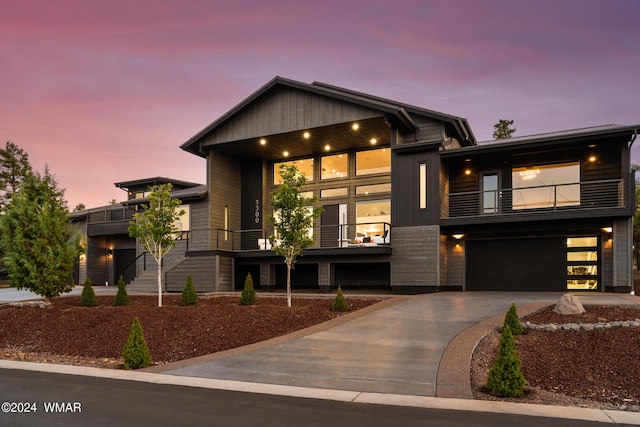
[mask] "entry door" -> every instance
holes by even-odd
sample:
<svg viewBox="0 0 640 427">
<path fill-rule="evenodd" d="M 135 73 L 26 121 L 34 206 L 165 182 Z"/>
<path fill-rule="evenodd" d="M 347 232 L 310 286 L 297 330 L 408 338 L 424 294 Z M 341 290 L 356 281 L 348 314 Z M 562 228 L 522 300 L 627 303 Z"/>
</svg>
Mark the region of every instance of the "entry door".
<svg viewBox="0 0 640 427">
<path fill-rule="evenodd" d="M 347 213 L 347 204 L 336 204 L 334 205 L 323 205 L 324 210 L 321 217 L 321 237 L 320 239 L 321 247 L 337 247 L 348 246 L 349 239 L 348 238 Z"/>
</svg>

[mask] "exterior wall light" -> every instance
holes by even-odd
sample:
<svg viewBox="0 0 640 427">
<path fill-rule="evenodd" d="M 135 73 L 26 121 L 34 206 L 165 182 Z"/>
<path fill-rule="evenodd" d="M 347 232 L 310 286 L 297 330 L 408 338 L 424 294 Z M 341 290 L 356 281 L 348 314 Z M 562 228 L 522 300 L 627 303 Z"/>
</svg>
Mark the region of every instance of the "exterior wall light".
<svg viewBox="0 0 640 427">
<path fill-rule="evenodd" d="M 465 169 L 464 174 L 468 176 L 471 175 L 471 170 L 469 169 Z"/>
<path fill-rule="evenodd" d="M 459 240 L 463 238 L 464 236 L 464 234 L 456 234 L 451 236 L 453 237 L 453 238 L 457 240 Z"/>
<path fill-rule="evenodd" d="M 588 160 L 588 161 L 592 163 L 596 161 L 597 159 L 598 158 L 594 155 L 593 155 L 589 157 Z"/>
</svg>

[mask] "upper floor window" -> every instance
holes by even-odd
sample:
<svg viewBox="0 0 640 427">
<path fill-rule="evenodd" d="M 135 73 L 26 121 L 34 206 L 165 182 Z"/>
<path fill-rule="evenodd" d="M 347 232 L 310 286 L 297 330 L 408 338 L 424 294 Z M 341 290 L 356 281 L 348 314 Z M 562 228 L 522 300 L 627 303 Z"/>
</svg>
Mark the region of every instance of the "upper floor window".
<svg viewBox="0 0 640 427">
<path fill-rule="evenodd" d="M 280 165 L 295 165 L 299 171 L 303 174 L 308 182 L 314 180 L 314 176 L 313 172 L 314 168 L 314 158 L 308 158 L 306 159 L 302 159 L 291 161 L 275 163 L 273 173 L 273 179 L 274 185 L 278 185 L 282 183 L 280 172 Z"/>
<path fill-rule="evenodd" d="M 344 154 L 330 155 L 321 157 L 321 179 L 348 178 L 348 156 L 345 152 Z"/>
<path fill-rule="evenodd" d="M 356 152 L 356 175 L 360 176 L 365 175 L 387 173 L 391 172 L 391 150 L 388 148 L 384 148 L 380 149 L 369 150 Z"/>
<path fill-rule="evenodd" d="M 512 206 L 513 210 L 520 209 L 551 208 L 565 206 L 575 206 L 580 205 L 580 167 L 579 162 L 516 168 L 512 168 L 512 185 L 513 189 Z"/>
</svg>

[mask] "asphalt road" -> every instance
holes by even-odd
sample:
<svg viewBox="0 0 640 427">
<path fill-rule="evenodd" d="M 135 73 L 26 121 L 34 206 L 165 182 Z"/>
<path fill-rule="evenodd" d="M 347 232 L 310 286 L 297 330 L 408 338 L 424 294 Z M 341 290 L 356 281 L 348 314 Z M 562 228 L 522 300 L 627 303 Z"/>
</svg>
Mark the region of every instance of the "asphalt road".
<svg viewBox="0 0 640 427">
<path fill-rule="evenodd" d="M 596 422 L 462 411 L 452 411 L 339 402 L 166 385 L 120 380 L 16 370 L 0 369 L 0 426 L 141 426 L 205 426 L 379 426 L 495 426 L 516 425 L 520 427 L 535 426 L 578 426 L 583 427 L 605 425 Z"/>
</svg>

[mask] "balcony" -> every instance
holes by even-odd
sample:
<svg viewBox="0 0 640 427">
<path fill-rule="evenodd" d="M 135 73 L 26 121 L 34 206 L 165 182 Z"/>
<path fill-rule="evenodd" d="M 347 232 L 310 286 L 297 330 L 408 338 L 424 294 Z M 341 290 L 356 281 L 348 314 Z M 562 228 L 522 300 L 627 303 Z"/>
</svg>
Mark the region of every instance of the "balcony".
<svg viewBox="0 0 640 427">
<path fill-rule="evenodd" d="M 384 222 L 376 222 L 374 223 L 367 223 L 315 226 L 311 235 L 314 239 L 314 245 L 308 249 L 319 250 L 355 250 L 369 248 L 384 248 L 388 252 L 391 240 L 391 224 Z M 191 234 L 206 232 L 210 233 L 211 249 L 234 251 L 271 251 L 278 242 L 270 242 L 269 237 L 274 231 L 265 229 L 239 230 L 213 229 L 209 230 L 192 230 Z"/>
<path fill-rule="evenodd" d="M 620 208 L 628 208 L 627 203 L 630 197 L 626 192 L 624 180 L 601 180 L 575 183 L 500 189 L 492 191 L 478 191 L 442 194 L 441 218 L 445 224 L 477 222 L 498 222 L 512 218 L 517 221 L 525 216 L 547 216 L 551 218 L 556 218 L 594 215 L 594 211 L 598 210 L 612 214 L 620 215 Z"/>
</svg>

